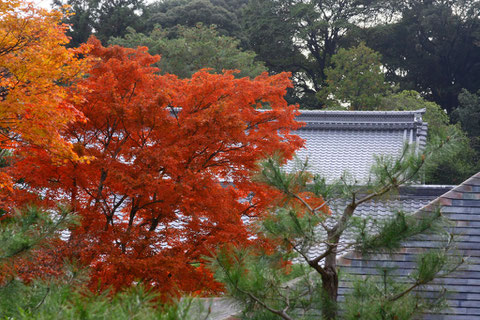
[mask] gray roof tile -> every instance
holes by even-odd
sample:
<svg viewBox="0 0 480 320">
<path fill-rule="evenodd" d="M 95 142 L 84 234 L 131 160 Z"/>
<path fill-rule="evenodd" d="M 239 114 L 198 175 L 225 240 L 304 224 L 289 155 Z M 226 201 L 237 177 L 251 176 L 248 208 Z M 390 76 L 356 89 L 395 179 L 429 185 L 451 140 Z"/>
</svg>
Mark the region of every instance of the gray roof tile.
<svg viewBox="0 0 480 320">
<path fill-rule="evenodd" d="M 307 124 L 295 133 L 305 140 L 305 146 L 297 152 L 297 157 L 302 160 L 308 159 L 313 171 L 326 177 L 330 181 L 339 178 L 346 171 L 360 181 L 367 181 L 370 173 L 370 169 L 375 162 L 375 156 L 385 155 L 398 156 L 406 142 L 416 143 L 421 148 L 425 147 L 427 128 L 427 124 L 422 121 L 422 114 L 426 111 L 422 109 L 415 111 L 398 111 L 394 112 L 374 111 L 367 112 L 349 111 L 314 111 L 302 110 L 297 119 Z M 287 167 L 293 167 L 292 161 Z"/>
<path fill-rule="evenodd" d="M 456 237 L 456 248 L 463 256 L 468 257 L 468 263 L 455 272 L 441 279 L 436 279 L 433 284 L 420 289 L 419 293 L 428 298 L 433 298 L 436 292 L 440 291 L 443 286 L 451 293 L 447 296 L 448 309 L 423 315 L 425 320 L 432 319 L 438 320 L 443 319 L 480 319 L 480 172 L 459 186 L 439 197 L 420 210 L 418 214 L 427 213 L 437 206 L 442 205 L 442 213 L 455 224 L 449 229 Z M 347 254 L 339 259 L 339 264 L 344 266 L 350 273 L 363 276 L 368 275 L 378 275 L 377 266 L 396 266 L 395 273 L 406 278 L 413 271 L 416 254 L 430 248 L 440 247 L 439 239 L 432 236 L 422 236 L 406 242 L 401 251 L 392 256 L 382 255 L 374 255 L 370 257 L 362 257 L 359 253 L 353 252 Z M 341 294 L 344 295 L 349 289 L 351 280 L 347 279 L 341 283 Z"/>
</svg>

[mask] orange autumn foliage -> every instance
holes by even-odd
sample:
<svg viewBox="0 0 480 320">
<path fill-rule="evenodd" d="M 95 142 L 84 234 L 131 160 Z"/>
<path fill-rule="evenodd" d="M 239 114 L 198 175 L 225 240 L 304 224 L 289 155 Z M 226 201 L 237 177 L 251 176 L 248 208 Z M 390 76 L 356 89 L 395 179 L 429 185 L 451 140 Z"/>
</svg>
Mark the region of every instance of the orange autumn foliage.
<svg viewBox="0 0 480 320">
<path fill-rule="evenodd" d="M 59 11 L 49 11 L 35 7 L 32 3 L 21 0 L 0 0 L 0 149 L 14 148 L 25 143 L 47 150 L 58 158 L 73 158 L 77 155 L 72 150 L 72 144 L 62 138 L 62 132 L 70 121 L 82 120 L 83 116 L 71 103 L 66 103 L 67 89 L 66 85 L 82 77 L 82 70 L 86 68 L 89 62 L 85 59 L 78 59 L 78 54 L 83 52 L 65 48 L 69 40 L 65 33 L 67 26 L 61 23 L 62 15 Z M 8 177 L 4 173 L 0 173 L 2 185 L 7 183 Z M 84 46 L 83 53 L 89 49 Z"/>
<path fill-rule="evenodd" d="M 17 161 L 10 173 L 24 181 L 24 190 L 17 189 L 14 198 L 17 206 L 28 201 L 52 207 L 56 202 L 67 202 L 81 217 L 81 225 L 71 230 L 70 239 L 64 243 L 70 256 L 91 267 L 91 288 L 106 286 L 119 288 L 140 280 L 165 292 L 182 292 L 215 291 L 220 288 L 202 265 L 202 256 L 210 254 L 219 244 L 228 243 L 248 244 L 249 233 L 242 221 L 243 216 L 261 214 L 273 196 L 270 190 L 248 178 L 260 159 L 279 151 L 288 159 L 304 142 L 289 132 L 301 125 L 294 120 L 298 107 L 287 104 L 283 97 L 291 84 L 286 73 L 270 76 L 263 74 L 254 79 L 235 79 L 232 72 L 216 75 L 202 70 L 189 79 L 179 79 L 173 75 L 159 75 L 152 66 L 160 57 L 148 55 L 146 48 L 130 49 L 115 46 L 104 49 L 98 40 L 90 39 L 90 58 L 96 62 L 88 72 L 88 77 L 70 89 L 71 98 L 81 96 L 82 100 L 66 100 L 86 116 L 87 122 L 78 121 L 69 126 L 63 137 L 72 142 L 79 157 L 91 155 L 92 161 L 82 163 L 71 161 L 61 164 L 53 161 L 50 153 L 26 146 L 19 149 Z M 34 194 L 42 194 L 42 199 L 36 198 Z"/>
</svg>

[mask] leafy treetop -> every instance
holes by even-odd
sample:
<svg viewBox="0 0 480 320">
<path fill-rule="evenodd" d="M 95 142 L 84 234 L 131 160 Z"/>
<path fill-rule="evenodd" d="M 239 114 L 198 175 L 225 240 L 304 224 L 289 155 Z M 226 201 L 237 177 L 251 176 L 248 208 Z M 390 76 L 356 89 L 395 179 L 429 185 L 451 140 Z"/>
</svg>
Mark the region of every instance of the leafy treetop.
<svg viewBox="0 0 480 320">
<path fill-rule="evenodd" d="M 345 105 L 348 109 L 355 110 L 375 110 L 379 105 L 382 97 L 386 95 L 389 89 L 388 85 L 385 81 L 385 77 L 381 68 L 380 55 L 376 52 L 369 48 L 363 43 L 348 50 L 341 48 L 331 59 L 332 67 L 325 69 L 326 80 L 326 84 L 318 93 L 320 100 L 324 102 L 326 107 L 333 108 L 341 108 Z"/>
</svg>

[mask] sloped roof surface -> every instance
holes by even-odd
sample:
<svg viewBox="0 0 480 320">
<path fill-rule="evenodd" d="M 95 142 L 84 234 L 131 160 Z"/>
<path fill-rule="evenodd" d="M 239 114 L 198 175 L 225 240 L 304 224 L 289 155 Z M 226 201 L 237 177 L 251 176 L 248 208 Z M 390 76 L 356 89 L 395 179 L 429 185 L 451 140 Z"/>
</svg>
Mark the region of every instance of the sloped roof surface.
<svg viewBox="0 0 480 320">
<path fill-rule="evenodd" d="M 424 314 L 424 319 L 448 320 L 467 320 L 480 319 L 480 172 L 465 182 L 438 198 L 422 209 L 422 212 L 430 212 L 437 206 L 442 205 L 442 214 L 454 222 L 450 232 L 456 236 L 457 248 L 462 255 L 468 258 L 468 262 L 455 272 L 443 278 L 437 279 L 429 286 L 422 289 L 421 294 L 427 297 L 433 297 L 445 287 L 450 294 L 446 297 L 449 308 L 437 313 Z M 366 258 L 354 252 L 347 254 L 340 259 L 340 265 L 344 267 L 346 272 L 356 275 L 378 275 L 377 267 L 396 267 L 395 273 L 401 276 L 407 276 L 414 270 L 416 256 L 429 248 L 437 248 L 441 243 L 427 235 L 407 241 L 401 250 L 393 256 L 381 255 L 376 255 Z M 349 285 L 348 281 L 342 281 L 341 286 L 341 293 L 348 291 Z"/>
<path fill-rule="evenodd" d="M 300 110 L 301 114 L 297 117 L 298 121 L 302 121 L 307 124 L 295 133 L 305 140 L 305 147 L 297 152 L 297 157 L 302 160 L 308 159 L 313 171 L 324 176 L 329 180 L 337 179 L 346 171 L 360 181 L 367 181 L 371 167 L 375 162 L 375 155 L 387 155 L 396 156 L 400 154 L 405 143 L 416 143 L 421 149 L 425 145 L 427 129 L 427 124 L 422 121 L 422 115 L 425 109 L 414 111 L 332 111 Z"/>
</svg>

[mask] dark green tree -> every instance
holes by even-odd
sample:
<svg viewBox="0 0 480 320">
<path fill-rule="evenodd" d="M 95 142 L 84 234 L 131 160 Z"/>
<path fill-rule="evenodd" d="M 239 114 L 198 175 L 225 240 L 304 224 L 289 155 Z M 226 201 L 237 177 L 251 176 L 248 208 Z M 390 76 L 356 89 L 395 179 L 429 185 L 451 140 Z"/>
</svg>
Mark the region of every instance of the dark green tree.
<svg viewBox="0 0 480 320">
<path fill-rule="evenodd" d="M 220 34 L 239 38 L 241 31 L 240 17 L 239 16 L 242 9 L 246 4 L 247 0 L 170 0 L 166 1 L 158 1 L 151 4 L 147 7 L 146 12 L 148 16 L 146 20 L 147 26 L 147 30 L 152 30 L 157 24 L 164 29 L 169 30 L 170 34 L 176 35 L 177 26 L 190 27 L 194 27 L 199 23 L 208 26 L 215 25 Z"/>
<path fill-rule="evenodd" d="M 450 114 L 458 104 L 457 97 L 463 87 L 475 93 L 480 87 L 480 79 L 477 75 L 480 71 L 480 47 L 478 46 L 480 27 L 479 11 L 480 3 L 474 0 L 457 0 L 451 1 L 433 0 L 429 1 L 419 0 L 412 1 L 395 1 L 396 11 L 401 18 L 393 23 L 376 25 L 363 30 L 367 45 L 382 54 L 382 62 L 386 70 L 387 79 L 399 85 L 401 90 L 416 90 L 429 100 L 437 103 Z"/>
<path fill-rule="evenodd" d="M 62 0 L 54 0 L 53 5 L 58 8 L 60 8 L 64 5 L 69 5 L 70 7 L 68 10 L 74 14 L 67 17 L 63 22 L 70 24 L 70 28 L 67 32 L 67 34 L 71 39 L 69 46 L 73 47 L 77 47 L 81 44 L 86 42 L 93 31 L 94 18 L 93 9 L 95 6 L 96 0 L 70 0 L 66 1 Z"/>
<path fill-rule="evenodd" d="M 233 69 L 240 70 L 238 77 L 248 76 L 253 78 L 266 70 L 262 63 L 255 61 L 255 54 L 250 51 L 244 51 L 239 48 L 239 41 L 231 37 L 219 35 L 217 31 L 214 27 L 207 27 L 199 24 L 195 27 L 191 28 L 180 26 L 178 29 L 178 37 L 172 39 L 167 37 L 168 31 L 157 28 L 147 35 L 140 33 L 136 33 L 133 29 L 129 29 L 129 33 L 123 38 L 112 38 L 110 43 L 127 47 L 148 46 L 150 54 L 159 54 L 163 57 L 157 64 L 162 73 L 169 73 L 174 74 L 182 78 L 187 78 L 197 71 L 203 68 L 210 68 L 212 72 L 221 73 L 223 69 Z"/>
<path fill-rule="evenodd" d="M 480 170 L 479 157 L 479 153 L 472 147 L 473 145 L 466 132 L 457 124 L 452 124 L 447 114 L 438 104 L 425 100 L 417 91 L 404 91 L 389 95 L 383 98 L 380 107 L 381 110 L 412 110 L 425 109 L 426 112 L 423 118 L 428 124 L 427 144 L 431 144 L 440 139 L 454 138 L 456 142 L 452 147 L 451 152 L 435 158 L 426 165 L 424 171 L 425 174 L 424 181 L 429 184 L 459 184 Z M 475 112 L 468 110 L 473 116 L 471 119 L 476 119 L 474 116 Z"/>
<path fill-rule="evenodd" d="M 458 121 L 461 125 L 463 129 L 468 135 L 472 141 L 472 145 L 475 149 L 480 155 L 480 90 L 476 93 L 471 93 L 464 89 L 459 95 L 459 107 L 455 110 L 453 115 L 454 119 Z"/>
<path fill-rule="evenodd" d="M 144 21 L 141 17 L 145 10 L 144 0 L 54 0 L 53 5 L 58 8 L 67 5 L 71 7 L 68 10 L 74 14 L 69 16 L 64 22 L 71 25 L 68 35 L 72 38 L 70 45 L 75 47 L 82 43 L 85 43 L 89 36 L 93 34 L 105 44 L 110 37 L 121 37 L 125 35 L 127 27 L 130 27 L 140 31 L 144 29 Z"/>
</svg>

